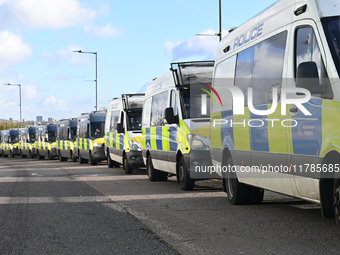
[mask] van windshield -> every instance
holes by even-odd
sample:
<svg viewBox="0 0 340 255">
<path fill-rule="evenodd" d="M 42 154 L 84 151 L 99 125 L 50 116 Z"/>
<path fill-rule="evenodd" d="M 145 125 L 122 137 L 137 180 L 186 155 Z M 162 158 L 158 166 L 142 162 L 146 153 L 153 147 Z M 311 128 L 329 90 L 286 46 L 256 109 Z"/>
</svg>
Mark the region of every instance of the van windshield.
<svg viewBox="0 0 340 255">
<path fill-rule="evenodd" d="M 192 85 L 190 86 L 181 88 L 180 91 L 181 101 L 181 105 L 184 119 L 203 118 L 209 118 L 210 116 L 210 98 L 208 94 L 206 93 L 206 89 L 199 85 Z"/>
<path fill-rule="evenodd" d="M 11 135 L 11 143 L 15 143 L 19 142 L 19 135 L 18 134 L 16 135 Z"/>
<path fill-rule="evenodd" d="M 71 127 L 71 139 L 72 141 L 76 139 L 77 133 L 77 127 Z"/>
<path fill-rule="evenodd" d="M 51 142 L 56 142 L 56 132 L 58 131 L 48 131 L 48 142 L 53 143 Z"/>
<path fill-rule="evenodd" d="M 92 137 L 96 138 L 100 138 L 104 136 L 104 130 L 105 122 L 92 122 L 91 125 L 91 133 Z"/>
<path fill-rule="evenodd" d="M 322 22 L 331 53 L 332 53 L 333 60 L 337 69 L 338 74 L 340 75 L 340 16 L 335 16 L 337 17 L 332 17 L 322 18 Z"/>
<path fill-rule="evenodd" d="M 128 128 L 129 132 L 131 130 L 141 130 L 141 126 L 142 112 L 139 113 L 131 114 L 128 116 Z"/>
</svg>

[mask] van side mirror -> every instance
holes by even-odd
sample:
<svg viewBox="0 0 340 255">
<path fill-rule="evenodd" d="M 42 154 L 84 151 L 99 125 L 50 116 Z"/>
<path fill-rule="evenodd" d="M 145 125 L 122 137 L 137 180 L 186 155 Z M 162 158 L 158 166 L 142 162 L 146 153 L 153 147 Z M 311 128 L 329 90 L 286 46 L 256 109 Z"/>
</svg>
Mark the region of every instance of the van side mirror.
<svg viewBox="0 0 340 255">
<path fill-rule="evenodd" d="M 48 140 L 45 136 L 44 142 L 48 142 Z"/>
<path fill-rule="evenodd" d="M 117 123 L 117 132 L 120 133 L 124 133 L 124 131 L 123 124 L 121 123 Z"/>
<path fill-rule="evenodd" d="M 296 87 L 308 89 L 312 95 L 315 94 L 321 94 L 321 95 L 325 93 L 325 86 L 320 85 L 318 71 L 316 63 L 312 61 L 310 61 L 306 62 L 300 63 L 297 70 Z"/>
<path fill-rule="evenodd" d="M 169 108 L 166 108 L 164 113 L 165 119 L 166 120 L 168 124 L 173 124 L 175 122 L 174 117 L 174 111 L 172 107 L 167 107 Z"/>
</svg>

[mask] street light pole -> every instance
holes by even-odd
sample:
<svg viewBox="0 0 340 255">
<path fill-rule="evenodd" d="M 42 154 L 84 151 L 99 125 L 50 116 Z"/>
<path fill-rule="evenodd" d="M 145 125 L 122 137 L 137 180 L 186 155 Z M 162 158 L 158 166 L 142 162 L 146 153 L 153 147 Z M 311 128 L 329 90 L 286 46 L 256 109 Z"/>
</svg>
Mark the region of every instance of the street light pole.
<svg viewBox="0 0 340 255">
<path fill-rule="evenodd" d="M 14 84 L 8 83 L 3 85 L 14 86 L 18 86 L 19 88 L 19 99 L 20 105 L 19 103 L 20 111 L 20 127 L 22 127 L 22 109 L 21 94 L 21 84 Z"/>
<path fill-rule="evenodd" d="M 95 66 L 95 72 L 96 78 L 95 76 L 96 90 L 96 94 L 95 98 L 96 96 L 95 101 L 96 101 L 95 108 L 97 112 L 98 108 L 98 94 L 97 79 L 97 52 L 87 52 L 80 50 L 76 51 L 72 51 L 74 52 L 79 53 L 91 54 L 95 54 L 96 65 Z"/>
</svg>

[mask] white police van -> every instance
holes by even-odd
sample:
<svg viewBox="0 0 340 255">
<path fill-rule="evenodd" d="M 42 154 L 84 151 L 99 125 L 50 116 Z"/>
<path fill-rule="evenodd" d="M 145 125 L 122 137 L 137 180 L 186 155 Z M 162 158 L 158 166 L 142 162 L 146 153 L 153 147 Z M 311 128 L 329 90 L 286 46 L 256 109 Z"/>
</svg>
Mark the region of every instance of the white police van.
<svg viewBox="0 0 340 255">
<path fill-rule="evenodd" d="M 200 179 L 201 176 L 194 176 L 195 172 L 191 171 L 192 167 L 200 165 L 211 164 L 209 148 L 209 115 L 210 117 L 209 107 L 211 82 L 214 62 L 212 61 L 198 61 L 194 62 L 188 62 L 172 63 L 170 72 L 152 81 L 146 91 L 143 109 L 142 128 L 142 150 L 143 160 L 147 167 L 148 176 L 150 181 L 166 181 L 169 175 L 175 175 L 178 182 L 183 190 L 190 190 L 194 188 L 195 179 Z"/>
<path fill-rule="evenodd" d="M 217 104 L 211 103 L 211 150 L 214 167 L 224 179 L 224 187 L 230 202 L 234 204 L 261 203 L 263 196 L 263 190 L 266 189 L 320 204 L 324 217 L 335 217 L 338 224 L 340 220 L 340 130 L 338 126 L 340 118 L 340 0 L 282 0 L 275 3 L 227 35 L 220 43 L 215 63 L 213 86 L 222 101 Z"/>
<path fill-rule="evenodd" d="M 123 94 L 121 98 L 116 98 L 111 101 L 107 109 L 105 125 L 105 150 L 107 157 L 107 161 L 108 167 L 112 168 L 114 166 L 119 167 L 120 164 L 123 164 L 123 168 L 126 174 L 131 174 L 135 168 L 143 167 L 144 165 L 141 152 L 141 123 L 144 94 Z"/>
</svg>

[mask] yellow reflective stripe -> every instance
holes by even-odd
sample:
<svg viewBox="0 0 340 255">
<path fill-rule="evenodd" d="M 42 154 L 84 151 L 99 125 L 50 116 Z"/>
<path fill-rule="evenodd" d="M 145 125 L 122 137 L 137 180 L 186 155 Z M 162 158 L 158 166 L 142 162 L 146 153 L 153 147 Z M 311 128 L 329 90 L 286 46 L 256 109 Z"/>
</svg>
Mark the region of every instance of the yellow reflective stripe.
<svg viewBox="0 0 340 255">
<path fill-rule="evenodd" d="M 129 151 L 130 151 L 130 147 L 129 142 L 131 139 L 127 131 L 125 131 L 123 140 L 124 142 L 124 147 L 123 145 L 124 150 Z"/>
<path fill-rule="evenodd" d="M 157 139 L 156 131 L 156 127 L 150 127 L 150 139 L 151 149 L 157 150 L 157 146 L 156 137 Z"/>
<path fill-rule="evenodd" d="M 320 152 L 320 156 L 323 157 L 329 152 L 333 150 L 340 152 L 340 131 L 337 122 L 340 117 L 340 102 L 328 100 L 323 100 L 322 105 L 323 108 L 322 113 L 322 143 Z"/>
<path fill-rule="evenodd" d="M 109 132 L 109 144 L 110 148 L 111 148 L 115 147 L 113 145 L 113 132 Z"/>
<path fill-rule="evenodd" d="M 216 120 L 222 119 L 221 114 L 221 112 L 211 113 L 211 139 L 212 147 L 215 148 L 222 148 L 221 133 L 221 124 L 217 124 L 216 122 L 215 126 L 213 121 Z"/>
<path fill-rule="evenodd" d="M 84 145 L 83 149 L 86 150 L 87 150 L 88 146 L 88 143 L 86 138 L 84 138 L 83 141 L 84 141 Z"/>
<path fill-rule="evenodd" d="M 115 143 L 115 147 L 113 148 L 119 149 L 120 147 L 120 135 L 121 134 L 117 133 L 115 135 L 116 142 Z"/>
<path fill-rule="evenodd" d="M 163 126 L 162 129 L 162 145 L 163 151 L 170 151 L 170 141 L 169 137 L 170 133 L 168 130 L 171 128 L 168 126 Z"/>
<path fill-rule="evenodd" d="M 270 119 L 279 120 L 279 121 L 268 121 L 267 124 L 268 138 L 269 152 L 278 153 L 288 153 L 290 146 L 289 142 L 287 141 L 286 132 L 289 132 L 286 127 L 277 124 L 280 120 L 280 122 L 282 121 L 281 108 L 281 103 L 279 103 L 274 113 L 270 115 L 268 115 L 268 119 Z M 271 105 L 268 105 L 268 109 L 271 108 Z"/>
<path fill-rule="evenodd" d="M 89 139 L 89 147 L 88 145 L 89 150 L 91 150 L 92 152 L 93 148 L 93 141 Z"/>
<path fill-rule="evenodd" d="M 146 129 L 144 128 L 142 128 L 142 138 L 141 142 L 142 144 L 142 148 L 145 149 L 146 147 L 146 137 L 145 132 L 146 134 Z"/>
<path fill-rule="evenodd" d="M 243 115 L 234 115 L 233 124 L 233 132 L 235 145 L 235 149 L 238 150 L 249 150 L 251 149 L 250 144 L 250 136 L 249 127 L 247 123 L 249 119 L 249 110 L 248 108 L 244 108 L 245 114 Z"/>
<path fill-rule="evenodd" d="M 183 153 L 189 153 L 190 149 L 190 146 L 187 138 L 187 134 L 191 133 L 190 132 L 190 131 L 186 124 L 183 120 L 180 120 L 180 126 L 181 127 L 177 128 L 177 138 L 178 144 L 177 146 L 181 149 Z"/>
</svg>

